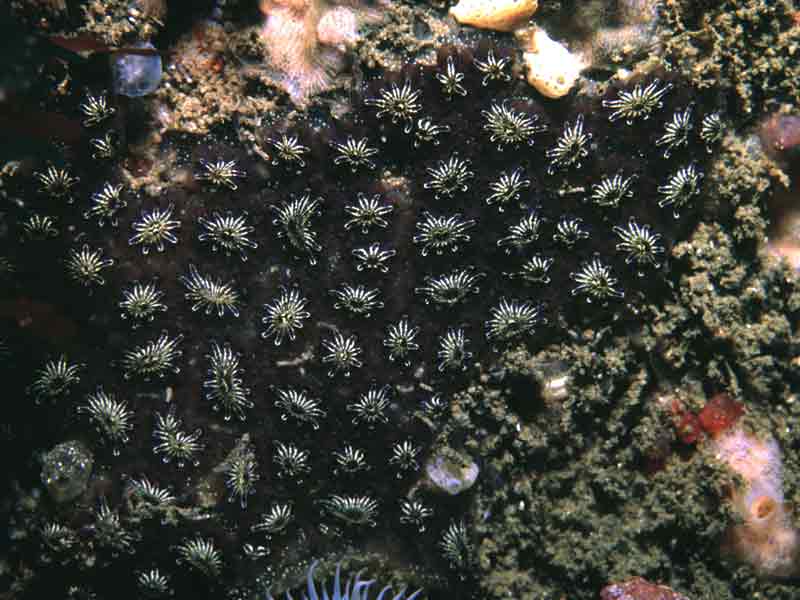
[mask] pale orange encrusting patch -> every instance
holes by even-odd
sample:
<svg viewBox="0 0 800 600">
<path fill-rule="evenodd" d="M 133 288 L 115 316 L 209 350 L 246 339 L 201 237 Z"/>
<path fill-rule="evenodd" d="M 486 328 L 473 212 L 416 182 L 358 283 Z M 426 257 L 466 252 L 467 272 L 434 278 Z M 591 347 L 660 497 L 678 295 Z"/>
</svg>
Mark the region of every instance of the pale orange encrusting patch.
<svg viewBox="0 0 800 600">
<path fill-rule="evenodd" d="M 730 526 L 723 542 L 723 550 L 736 556 L 740 561 L 750 564 L 760 575 L 772 577 L 791 577 L 800 573 L 800 538 L 791 523 L 783 500 L 782 479 L 782 459 L 779 446 L 772 438 L 760 439 L 738 427 L 723 433 L 714 439 L 715 456 L 743 480 L 732 492 L 732 503 L 742 522 Z"/>
</svg>

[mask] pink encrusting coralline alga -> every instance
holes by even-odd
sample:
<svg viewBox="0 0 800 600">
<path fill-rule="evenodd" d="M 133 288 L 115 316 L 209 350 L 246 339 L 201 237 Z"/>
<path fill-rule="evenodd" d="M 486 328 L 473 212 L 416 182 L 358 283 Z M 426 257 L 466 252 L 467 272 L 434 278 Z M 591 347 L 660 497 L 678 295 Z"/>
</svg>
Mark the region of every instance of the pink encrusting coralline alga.
<svg viewBox="0 0 800 600">
<path fill-rule="evenodd" d="M 717 458 L 724 463 L 742 479 L 742 485 L 733 491 L 732 498 L 734 506 L 742 522 L 731 527 L 726 537 L 724 548 L 734 554 L 738 559 L 751 565 L 760 575 L 774 577 L 789 577 L 798 575 L 798 554 L 800 550 L 800 539 L 797 531 L 792 525 L 784 501 L 782 486 L 782 460 L 779 446 L 772 438 L 760 439 L 738 427 L 716 438 L 713 443 Z"/>
<path fill-rule="evenodd" d="M 261 0 L 260 7 L 265 19 L 260 35 L 266 47 L 269 63 L 276 80 L 296 104 L 303 105 L 313 95 L 329 88 L 335 75 L 343 69 L 345 52 L 353 47 L 358 39 L 359 28 L 365 23 L 377 21 L 381 13 L 360 6 L 355 2 L 328 3 L 322 0 Z"/>
</svg>

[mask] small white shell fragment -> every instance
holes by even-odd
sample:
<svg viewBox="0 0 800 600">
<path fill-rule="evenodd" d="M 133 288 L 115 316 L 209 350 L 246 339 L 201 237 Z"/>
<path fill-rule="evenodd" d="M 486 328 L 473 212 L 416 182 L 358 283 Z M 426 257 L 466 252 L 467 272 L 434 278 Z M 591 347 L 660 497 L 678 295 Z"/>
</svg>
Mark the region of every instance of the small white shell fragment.
<svg viewBox="0 0 800 600">
<path fill-rule="evenodd" d="M 478 28 L 506 32 L 512 31 L 535 13 L 538 7 L 538 0 L 460 0 L 455 6 L 451 7 L 449 13 L 461 24 L 470 25 Z"/>
<path fill-rule="evenodd" d="M 528 70 L 527 79 L 529 84 L 543 95 L 549 98 L 559 98 L 567 94 L 572 89 L 582 70 L 588 66 L 581 55 L 572 53 L 562 44 L 550 38 L 547 32 L 540 28 L 535 28 L 528 36 L 527 43 L 524 48 L 523 58 Z"/>
</svg>

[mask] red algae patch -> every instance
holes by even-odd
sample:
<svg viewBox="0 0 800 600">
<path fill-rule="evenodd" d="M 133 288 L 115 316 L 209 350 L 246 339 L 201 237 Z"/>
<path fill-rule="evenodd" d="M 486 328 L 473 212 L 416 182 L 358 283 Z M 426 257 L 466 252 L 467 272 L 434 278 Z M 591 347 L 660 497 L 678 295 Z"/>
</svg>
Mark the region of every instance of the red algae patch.
<svg viewBox="0 0 800 600">
<path fill-rule="evenodd" d="M 727 394 L 721 393 L 711 398 L 705 405 L 698 415 L 699 423 L 703 430 L 712 436 L 716 436 L 732 427 L 736 422 L 745 412 L 744 406 L 730 398 Z"/>
<path fill-rule="evenodd" d="M 600 594 L 601 600 L 689 600 L 689 598 L 665 586 L 652 583 L 640 577 L 636 577 L 621 583 L 613 583 L 603 588 Z"/>
</svg>

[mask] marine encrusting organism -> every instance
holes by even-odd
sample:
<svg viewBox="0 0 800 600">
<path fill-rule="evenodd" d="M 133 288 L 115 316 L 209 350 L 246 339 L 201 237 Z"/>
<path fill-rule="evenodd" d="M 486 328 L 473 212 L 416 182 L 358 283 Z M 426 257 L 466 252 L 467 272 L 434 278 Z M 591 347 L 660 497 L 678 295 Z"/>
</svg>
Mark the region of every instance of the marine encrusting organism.
<svg viewBox="0 0 800 600">
<path fill-rule="evenodd" d="M 461 83 L 464 79 L 465 75 L 457 70 L 452 55 L 447 60 L 445 72 L 436 74 L 436 79 L 441 83 L 443 91 L 448 98 L 452 98 L 454 95 L 467 96 L 467 91 Z"/>
<path fill-rule="evenodd" d="M 346 311 L 354 315 L 361 315 L 365 317 L 369 317 L 372 310 L 381 308 L 385 305 L 379 298 L 379 290 L 375 289 L 369 289 L 362 285 L 353 286 L 346 284 L 339 289 L 330 291 L 337 300 L 334 304 L 334 308 Z"/>
<path fill-rule="evenodd" d="M 225 463 L 225 484 L 229 491 L 229 501 L 238 500 L 242 510 L 247 508 L 248 497 L 255 493 L 255 485 L 259 480 L 258 461 L 249 440 L 243 439 L 231 453 Z"/>
<path fill-rule="evenodd" d="M 417 457 L 422 449 L 409 440 L 405 440 L 392 446 L 392 455 L 389 461 L 390 464 L 395 465 L 398 470 L 397 477 L 401 478 L 409 471 L 415 471 L 419 470 L 419 464 Z"/>
<path fill-rule="evenodd" d="M 112 159 L 116 157 L 118 149 L 118 141 L 116 136 L 111 133 L 107 133 L 101 138 L 94 138 L 90 140 L 89 145 L 94 151 L 91 157 L 97 160 L 107 159 Z"/>
<path fill-rule="evenodd" d="M 365 248 L 357 248 L 352 251 L 352 255 L 359 261 L 356 267 L 357 271 L 372 270 L 376 270 L 386 274 L 389 270 L 388 261 L 397 254 L 395 250 L 383 250 L 377 242 Z"/>
<path fill-rule="evenodd" d="M 42 378 L 34 395 L 47 400 L 48 379 L 36 370 L 62 355 L 80 368 L 80 380 L 34 410 L 54 439 L 87 439 L 93 451 L 62 457 L 72 499 L 86 491 L 85 465 L 100 460 L 101 474 L 91 491 L 125 503 L 109 506 L 126 531 L 141 532 L 149 555 L 95 568 L 80 572 L 90 582 L 128 577 L 135 595 L 137 576 L 159 569 L 148 581 L 159 588 L 162 575 L 176 596 L 191 593 L 193 562 L 175 570 L 176 550 L 152 542 L 157 531 L 210 574 L 209 584 L 254 586 L 253 577 L 281 569 L 281 535 L 290 531 L 301 561 L 308 551 L 333 552 L 343 536 L 358 538 L 374 522 L 378 537 L 405 523 L 414 535 L 397 543 L 442 539 L 449 524 L 466 519 L 463 502 L 443 501 L 434 493 L 463 488 L 478 469 L 478 454 L 455 485 L 437 485 L 411 497 L 386 481 L 428 462 L 434 437 L 472 444 L 472 429 L 451 435 L 481 407 L 481 427 L 502 419 L 504 464 L 531 459 L 549 469 L 548 446 L 563 441 L 581 457 L 582 423 L 621 418 L 620 445 L 639 432 L 623 408 L 634 403 L 637 350 L 610 352 L 608 344 L 624 345 L 641 314 L 649 315 L 678 288 L 666 258 L 695 225 L 707 188 L 670 180 L 690 164 L 713 184 L 706 145 L 728 126 L 711 94 L 702 96 L 669 71 L 610 80 L 600 96 L 580 93 L 549 101 L 516 76 L 520 66 L 503 41 L 472 45 L 468 36 L 442 49 L 429 65 L 413 64 L 396 73 L 358 64 L 363 78 L 341 106 L 339 94 L 321 97 L 310 111 L 294 110 L 284 96 L 258 98 L 266 108 L 257 123 L 244 114 L 204 135 L 165 131 L 144 137 L 150 121 L 128 121 L 139 105 L 104 96 L 114 115 L 98 121 L 80 148 L 54 148 L 2 182 L 2 194 L 22 199 L 7 203 L 9 268 L 1 274 L 14 298 L 36 278 L 36 297 L 69 315 L 80 335 L 48 335 L 48 345 L 17 351 L 34 329 L 15 325 L 25 309 L 10 301 L 0 334 L 25 369 L 24 386 Z M 522 407 L 504 391 L 524 388 L 505 374 L 517 357 L 573 349 L 583 331 L 597 334 L 584 355 L 564 357 L 586 371 L 572 386 L 524 383 L 545 400 Z M 446 559 L 463 565 L 448 586 L 469 575 L 470 564 L 495 566 L 473 531 L 505 520 L 515 503 L 449 532 Z M 96 433 L 94 417 L 60 419 L 74 392 L 79 403 L 99 385 L 126 405 L 128 443 L 111 428 Z M 360 5 L 272 0 L 265 31 L 318 10 L 305 28 Z M 578 599 L 597 592 L 578 587 L 586 567 L 563 570 L 555 557 L 529 550 Z M 484 484 L 475 494 L 506 493 L 507 468 L 480 457 Z M 56 100 L 82 120 L 87 94 L 100 98 L 102 87 L 80 83 Z M 22 247 L 25 226 L 36 215 L 53 218 L 60 235 Z M 95 161 L 88 140 L 103 138 L 108 129 L 118 135 L 117 157 Z M 93 550 L 94 538 L 49 512 L 35 527 L 53 522 L 76 532 L 77 554 Z M 636 125 L 628 127 L 615 102 L 639 89 Z M 78 285 L 67 286 L 62 299 L 47 282 L 68 279 L 105 286 L 89 295 Z M 95 523 L 94 497 L 74 505 L 75 523 Z M 224 52 L 219 81 L 231 81 L 240 46 Z M 288 38 L 264 38 L 275 58 L 289 56 Z M 59 494 L 54 457 L 43 470 L 49 495 Z M 311 94 L 288 68 L 272 78 Z M 613 481 L 597 481 L 597 496 L 621 497 Z M 266 94 L 260 80 L 248 80 L 244 94 Z M 501 379 L 503 391 L 497 400 L 483 397 Z M 57 571 L 51 578 L 66 589 L 71 575 Z M 595 355 L 603 370 L 596 380 L 589 365 Z M 40 331 L 49 320 L 37 313 L 30 319 Z M 676 118 L 691 106 L 691 128 Z M 590 392 L 610 402 L 585 403 Z M 553 417 L 561 426 L 536 429 Z M 213 557 L 225 553 L 216 576 Z M 234 10 L 229 2 L 221 10 L 225 20 Z M 480 375 L 477 391 L 464 386 Z M 293 485 L 298 476 L 314 486 Z"/>
<path fill-rule="evenodd" d="M 97 96 L 87 95 L 85 102 L 79 106 L 85 117 L 83 124 L 88 127 L 95 126 L 110 118 L 116 112 L 116 108 L 110 105 L 107 100 L 106 96 Z"/>
<path fill-rule="evenodd" d="M 285 444 L 281 442 L 276 442 L 273 462 L 277 465 L 279 477 L 289 479 L 298 484 L 302 482 L 302 476 L 311 471 L 311 467 L 309 463 L 310 452 L 300 448 L 293 444 Z"/>
<path fill-rule="evenodd" d="M 357 195 L 357 201 L 355 205 L 349 205 L 345 206 L 345 211 L 351 218 L 344 225 L 345 229 L 350 229 L 359 225 L 362 233 L 366 234 L 371 227 L 387 228 L 389 224 L 385 217 L 393 212 L 393 207 L 390 205 L 382 205 L 380 202 L 380 196 L 376 195 L 369 197 L 365 196 L 362 192 Z"/>
<path fill-rule="evenodd" d="M 153 432 L 153 438 L 157 442 L 153 449 L 154 453 L 163 455 L 162 460 L 166 463 L 173 462 L 180 468 L 189 462 L 196 466 L 199 462 L 196 455 L 203 450 L 204 445 L 200 440 L 203 432 L 199 429 L 189 432 L 183 431 L 180 419 L 171 412 L 156 415 L 156 425 Z"/>
<path fill-rule="evenodd" d="M 419 233 L 413 238 L 414 243 L 422 245 L 421 252 L 422 256 L 427 256 L 431 250 L 440 255 L 446 250 L 457 253 L 460 243 L 467 242 L 472 238 L 465 232 L 475 225 L 475 220 L 463 220 L 460 215 L 454 215 L 447 217 L 437 217 L 430 214 L 422 215 L 422 220 L 417 222 L 417 229 Z"/>
<path fill-rule="evenodd" d="M 64 200 L 68 203 L 74 202 L 74 197 L 71 190 L 80 182 L 80 179 L 71 175 L 67 169 L 58 169 L 51 165 L 44 173 L 36 173 L 35 175 L 40 184 L 39 190 L 41 194 L 46 195 L 57 200 Z"/>
<path fill-rule="evenodd" d="M 479 59 L 475 59 L 475 66 L 480 73 L 484 75 L 481 84 L 485 87 L 492 82 L 511 82 L 511 74 L 507 72 L 507 68 L 511 63 L 511 58 L 507 56 L 495 56 L 494 50 L 490 49 L 487 53 L 485 61 Z"/>
<path fill-rule="evenodd" d="M 359 472 L 369 470 L 370 466 L 366 461 L 366 457 L 364 451 L 350 445 L 346 445 L 341 449 L 333 452 L 336 461 L 336 465 L 334 471 L 336 474 L 341 473 L 349 475 L 355 474 Z"/>
<path fill-rule="evenodd" d="M 594 203 L 601 207 L 617 208 L 624 199 L 633 197 L 632 185 L 636 177 L 632 176 L 624 179 L 621 174 L 616 174 L 612 177 L 605 177 L 598 183 L 593 186 L 591 199 Z"/>
<path fill-rule="evenodd" d="M 243 383 L 239 355 L 232 350 L 229 345 L 220 345 L 214 342 L 211 347 L 211 353 L 207 357 L 209 361 L 208 377 L 203 383 L 206 398 L 212 405 L 213 411 L 222 412 L 224 420 L 228 421 L 234 416 L 240 420 L 245 420 L 245 410 L 253 407 L 253 402 L 249 399 L 250 391 Z"/>
<path fill-rule="evenodd" d="M 293 511 L 291 505 L 285 504 L 274 504 L 267 513 L 263 515 L 261 519 L 257 524 L 252 526 L 251 530 L 255 532 L 264 533 L 268 539 L 275 535 L 284 531 L 293 522 Z"/>
<path fill-rule="evenodd" d="M 327 375 L 331 377 L 340 372 L 346 377 L 349 377 L 352 369 L 361 367 L 364 363 L 358 358 L 362 355 L 362 350 L 359 346 L 355 336 L 344 337 L 341 333 L 337 333 L 331 338 L 323 341 L 323 346 L 327 353 L 323 355 L 322 362 L 332 365 Z"/>
<path fill-rule="evenodd" d="M 46 401 L 52 402 L 66 395 L 72 387 L 80 381 L 80 371 L 84 369 L 85 365 L 70 362 L 66 356 L 62 355 L 56 360 L 50 360 L 36 373 L 36 377 L 27 390 L 34 397 L 37 404 Z"/>
<path fill-rule="evenodd" d="M 497 204 L 498 211 L 503 212 L 508 204 L 519 199 L 523 190 L 529 188 L 531 184 L 530 180 L 524 178 L 524 172 L 520 169 L 514 169 L 510 175 L 504 172 L 500 174 L 499 180 L 491 183 L 489 187 L 492 192 L 486 199 L 487 205 Z"/>
<path fill-rule="evenodd" d="M 546 156 L 550 159 L 549 174 L 555 173 L 555 169 L 573 167 L 580 168 L 582 159 L 588 156 L 592 134 L 584 131 L 584 115 L 579 115 L 573 125 L 565 122 L 564 129 L 555 146 L 546 152 Z"/>
<path fill-rule="evenodd" d="M 546 126 L 536 124 L 540 117 L 535 114 L 531 116 L 514 109 L 507 104 L 499 104 L 495 103 L 487 110 L 482 112 L 484 119 L 484 129 L 491 134 L 490 140 L 497 143 L 497 148 L 501 150 L 506 146 L 519 146 L 523 144 L 534 145 L 534 135 L 546 130 Z"/>
<path fill-rule="evenodd" d="M 590 238 L 590 234 L 583 226 L 582 220 L 578 218 L 571 218 L 567 217 L 560 220 L 556 225 L 555 231 L 553 235 L 553 240 L 563 245 L 568 248 L 572 248 L 576 244 L 582 240 Z"/>
<path fill-rule="evenodd" d="M 409 354 L 419 349 L 419 345 L 414 341 L 419 333 L 420 328 L 416 326 L 411 326 L 407 320 L 403 319 L 397 323 L 390 325 L 387 330 L 387 334 L 383 341 L 383 345 L 387 348 L 389 361 L 399 361 L 405 366 L 410 366 Z"/>
<path fill-rule="evenodd" d="M 633 217 L 626 227 L 615 226 L 614 231 L 619 237 L 621 241 L 617 244 L 616 249 L 626 253 L 626 263 L 634 263 L 641 268 L 647 266 L 656 268 L 660 266 L 659 257 L 664 253 L 664 249 L 659 243 L 661 236 L 653 233 L 647 225 L 639 225 Z M 643 275 L 642 271 L 638 271 L 639 275 Z"/>
<path fill-rule="evenodd" d="M 129 480 L 125 494 L 128 501 L 135 511 L 139 512 L 143 512 L 155 509 L 161 509 L 173 505 L 176 499 L 169 489 L 160 487 L 145 477 Z"/>
<path fill-rule="evenodd" d="M 352 173 L 356 173 L 362 166 L 368 169 L 374 169 L 376 164 L 369 158 L 379 153 L 376 148 L 369 147 L 367 138 L 356 139 L 350 137 L 343 143 L 334 142 L 333 146 L 337 152 L 337 156 L 332 160 L 335 165 L 344 164 L 348 166 Z"/>
<path fill-rule="evenodd" d="M 388 391 L 386 387 L 380 388 L 372 388 L 365 393 L 360 395 L 356 401 L 347 405 L 347 410 L 353 413 L 353 422 L 356 426 L 361 423 L 365 423 L 371 427 L 378 423 L 388 423 L 388 417 L 385 413 L 389 405 L 389 398 Z"/>
<path fill-rule="evenodd" d="M 474 177 L 474 173 L 469 170 L 470 165 L 468 161 L 463 160 L 454 154 L 446 161 L 440 161 L 438 165 L 427 169 L 430 176 L 430 180 L 424 183 L 424 188 L 433 190 L 435 194 L 435 199 L 447 198 L 451 198 L 454 194 L 466 192 L 469 188 L 468 181 Z"/>
<path fill-rule="evenodd" d="M 139 589 L 144 596 L 154 598 L 171 595 L 173 593 L 170 584 L 170 578 L 166 575 L 157 569 L 153 569 L 139 573 L 137 577 L 137 584 Z"/>
<path fill-rule="evenodd" d="M 452 129 L 447 125 L 442 125 L 434 123 L 430 118 L 422 118 L 417 121 L 414 131 L 414 137 L 413 146 L 416 148 L 427 145 L 439 146 L 441 142 L 440 136 L 449 132 Z"/>
<path fill-rule="evenodd" d="M 170 205 L 164 209 L 156 208 L 150 211 L 142 213 L 140 220 L 134 223 L 132 227 L 135 233 L 129 240 L 129 244 L 141 246 L 142 254 L 147 255 L 152 248 L 160 252 L 164 252 L 167 243 L 177 244 L 178 238 L 173 232 L 181 227 L 181 222 L 172 218 L 174 206 Z"/>
<path fill-rule="evenodd" d="M 123 291 L 123 298 L 118 306 L 124 311 L 120 313 L 121 319 L 130 319 L 133 328 L 152 322 L 158 314 L 167 310 L 167 306 L 161 301 L 165 293 L 157 288 L 154 282 L 142 284 L 136 281 L 132 287 Z"/>
<path fill-rule="evenodd" d="M 692 107 L 691 106 L 685 110 L 675 113 L 671 121 L 666 124 L 664 134 L 656 140 L 656 145 L 665 146 L 664 157 L 669 158 L 671 154 L 675 149 L 688 144 L 690 135 L 693 127 L 692 114 L 691 116 Z"/>
<path fill-rule="evenodd" d="M 211 245 L 212 251 L 222 250 L 227 255 L 238 253 L 242 261 L 247 260 L 247 251 L 257 248 L 258 244 L 250 239 L 250 235 L 254 232 L 255 228 L 247 224 L 246 215 L 233 216 L 229 213 L 225 215 L 214 213 L 210 219 L 201 217 L 197 220 L 204 230 L 198 236 L 199 241 L 208 241 Z"/>
<path fill-rule="evenodd" d="M 217 575 L 222 567 L 222 560 L 220 552 L 215 547 L 213 540 L 198 537 L 194 539 L 184 541 L 177 549 L 180 563 L 184 563 L 208 577 L 213 577 Z"/>
<path fill-rule="evenodd" d="M 438 367 L 439 371 L 466 370 L 467 366 L 466 361 L 472 357 L 472 353 L 466 349 L 470 340 L 466 338 L 463 328 L 450 328 L 446 334 L 439 339 L 439 349 L 437 353 L 437 357 L 439 361 Z"/>
<path fill-rule="evenodd" d="M 45 563 L 50 563 L 56 561 L 63 562 L 68 553 L 77 543 L 77 537 L 74 531 L 58 523 L 50 522 L 45 525 L 41 531 L 41 541 L 44 551 L 43 559 Z"/>
<path fill-rule="evenodd" d="M 649 119 L 652 113 L 663 106 L 663 98 L 673 86 L 669 83 L 662 86 L 657 78 L 647 85 L 637 84 L 632 91 L 621 91 L 617 99 L 603 101 L 603 106 L 614 110 L 608 118 L 613 121 L 623 118 L 628 125 L 633 125 L 634 120 L 640 119 L 645 120 Z"/>
<path fill-rule="evenodd" d="M 333 495 L 321 502 L 326 514 L 339 521 L 352 526 L 366 526 L 375 527 L 378 513 L 378 505 L 377 501 L 370 497 L 365 495 L 361 496 L 349 496 Z"/>
<path fill-rule="evenodd" d="M 447 306 L 456 304 L 466 299 L 469 295 L 479 293 L 480 289 L 476 284 L 484 276 L 469 269 L 460 269 L 448 274 L 437 277 L 426 279 L 426 286 L 415 288 L 415 292 L 423 296 L 426 303 L 432 303 Z"/>
<path fill-rule="evenodd" d="M 593 260 L 572 276 L 577 285 L 572 290 L 572 295 L 585 295 L 588 303 L 594 300 L 606 301 L 611 298 L 619 298 L 623 297 L 624 293 L 615 287 L 618 281 L 611 273 L 610 269 L 598 260 Z"/>
<path fill-rule="evenodd" d="M 403 500 L 401 503 L 401 510 L 400 523 L 415 527 L 420 534 L 426 530 L 426 521 L 433 516 L 433 510 L 426 506 L 421 502 L 417 500 Z"/>
<path fill-rule="evenodd" d="M 320 251 L 322 247 L 317 241 L 318 235 L 311 227 L 311 219 L 320 213 L 320 204 L 318 200 L 313 199 L 307 194 L 298 199 L 293 199 L 275 208 L 277 216 L 273 223 L 282 227 L 277 236 L 287 239 L 293 249 L 307 255 L 310 264 L 316 264 L 315 254 Z"/>
<path fill-rule="evenodd" d="M 222 317 L 229 311 L 234 317 L 239 317 L 239 292 L 229 283 L 225 283 L 221 280 L 200 274 L 194 265 L 190 265 L 188 274 L 179 278 L 186 288 L 185 298 L 191 302 L 192 311 L 203 309 L 206 315 L 216 312 L 217 316 Z"/>
<path fill-rule="evenodd" d="M 270 139 L 269 142 L 274 150 L 274 156 L 271 161 L 275 167 L 283 163 L 288 164 L 296 163 L 298 167 L 305 167 L 306 163 L 302 156 L 309 152 L 309 148 L 301 144 L 297 136 L 288 136 L 283 133 L 279 139 Z"/>
<path fill-rule="evenodd" d="M 703 177 L 703 172 L 698 172 L 694 164 L 681 168 L 672 175 L 670 177 L 665 185 L 659 187 L 658 192 L 663 196 L 659 202 L 659 206 L 673 206 L 673 215 L 678 219 L 680 210 L 684 209 L 700 191 L 700 184 Z"/>
<path fill-rule="evenodd" d="M 139 539 L 139 535 L 125 528 L 118 512 L 112 509 L 108 504 L 105 498 L 102 498 L 96 510 L 94 522 L 89 528 L 97 544 L 111 550 L 112 556 L 117 555 L 121 552 L 130 553 L 134 551 L 133 544 Z"/>
<path fill-rule="evenodd" d="M 89 219 L 93 217 L 97 218 L 98 224 L 102 227 L 107 221 L 111 226 L 116 227 L 118 223 L 118 212 L 127 206 L 127 202 L 122 196 L 122 191 L 125 187 L 120 184 L 116 185 L 106 182 L 101 190 L 92 195 L 92 205 L 84 214 L 84 218 Z"/>
<path fill-rule="evenodd" d="M 509 274 L 511 277 L 518 278 L 529 284 L 549 284 L 551 280 L 549 272 L 554 262 L 553 258 L 544 257 L 536 254 L 523 264 L 518 272 Z"/>
<path fill-rule="evenodd" d="M 510 254 L 513 249 L 522 250 L 529 246 L 531 246 L 539 239 L 541 227 L 543 223 L 542 219 L 534 212 L 530 212 L 517 223 L 509 226 L 507 236 L 500 238 L 497 242 L 498 247 L 505 247 L 505 253 Z"/>
<path fill-rule="evenodd" d="M 66 266 L 68 272 L 71 278 L 76 282 L 86 287 L 97 285 L 103 285 L 106 281 L 102 275 L 102 271 L 113 265 L 115 261 L 111 258 L 103 258 L 102 250 L 98 249 L 91 249 L 88 244 L 84 244 L 80 249 L 73 249 L 70 253 Z"/>
<path fill-rule="evenodd" d="M 169 372 L 180 372 L 180 367 L 175 364 L 176 359 L 182 355 L 182 351 L 178 348 L 183 336 L 171 337 L 164 331 L 159 337 L 135 348 L 126 352 L 122 362 L 125 378 L 140 377 L 147 380 L 153 377 L 163 378 Z"/>
<path fill-rule="evenodd" d="M 326 412 L 320 406 L 319 400 L 310 397 L 304 392 L 298 391 L 294 389 L 276 389 L 277 398 L 275 404 L 281 411 L 281 419 L 285 421 L 293 420 L 299 423 L 309 423 L 314 430 L 319 429 L 320 421 L 326 416 Z"/>
<path fill-rule="evenodd" d="M 406 81 L 402 88 L 393 82 L 388 88 L 380 89 L 378 97 L 365 99 L 365 104 L 378 108 L 377 117 L 387 117 L 394 123 L 404 123 L 404 133 L 410 133 L 413 126 L 413 119 L 421 109 L 420 99 L 421 91 L 412 88 L 410 81 Z"/>
<path fill-rule="evenodd" d="M 498 306 L 492 309 L 490 318 L 486 323 L 486 334 L 487 338 L 507 341 L 525 335 L 531 334 L 536 326 L 546 320 L 540 316 L 541 310 L 529 302 L 508 301 L 504 297 Z"/>
<path fill-rule="evenodd" d="M 284 288 L 277 300 L 270 304 L 264 306 L 267 312 L 266 316 L 262 318 L 262 322 L 268 326 L 266 330 L 261 333 L 262 338 L 267 339 L 273 337 L 275 346 L 280 346 L 285 339 L 294 340 L 298 330 L 302 329 L 304 320 L 310 317 L 310 313 L 305 309 L 307 300 L 301 296 L 299 290 L 295 289 L 288 290 Z"/>
<path fill-rule="evenodd" d="M 117 400 L 113 394 L 106 393 L 101 387 L 96 392 L 88 396 L 85 404 L 78 408 L 79 412 L 87 414 L 98 432 L 115 448 L 114 452 L 119 453 L 119 446 L 125 444 L 129 438 L 129 434 L 133 427 L 132 419 L 135 415 L 124 400 Z"/>
<path fill-rule="evenodd" d="M 54 218 L 46 215 L 31 215 L 22 225 L 23 235 L 27 241 L 41 241 L 58 236 L 59 232 Z"/>
<path fill-rule="evenodd" d="M 232 191 L 236 191 L 238 187 L 236 180 L 245 177 L 246 173 L 238 168 L 236 161 L 230 161 L 218 160 L 213 162 L 203 161 L 201 163 L 202 171 L 197 175 L 197 179 L 208 182 L 210 186 L 218 188 L 225 187 Z"/>
<path fill-rule="evenodd" d="M 448 561 L 453 568 L 463 572 L 467 570 L 474 559 L 474 547 L 464 521 L 452 522 L 442 536 L 438 545 L 443 555 Z"/>
</svg>

